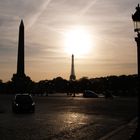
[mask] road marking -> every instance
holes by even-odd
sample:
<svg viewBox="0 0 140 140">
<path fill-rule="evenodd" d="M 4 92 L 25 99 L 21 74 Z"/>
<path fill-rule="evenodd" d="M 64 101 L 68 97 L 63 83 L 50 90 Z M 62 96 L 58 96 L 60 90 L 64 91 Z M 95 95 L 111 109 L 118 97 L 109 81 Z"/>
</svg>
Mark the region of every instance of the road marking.
<svg viewBox="0 0 140 140">
<path fill-rule="evenodd" d="M 131 126 L 135 124 L 137 120 L 137 118 L 134 118 L 134 119 L 129 122 L 129 123 L 122 125 L 116 129 L 112 131 L 106 135 L 100 138 L 99 140 L 109 140 L 109 138 L 110 138 L 121 131 L 123 129 L 126 127 Z"/>
</svg>

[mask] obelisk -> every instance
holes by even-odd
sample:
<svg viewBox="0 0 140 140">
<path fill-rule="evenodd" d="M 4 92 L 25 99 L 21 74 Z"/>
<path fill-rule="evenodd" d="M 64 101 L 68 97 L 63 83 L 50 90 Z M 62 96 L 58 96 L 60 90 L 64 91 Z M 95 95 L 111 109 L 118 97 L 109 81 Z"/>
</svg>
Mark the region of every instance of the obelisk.
<svg viewBox="0 0 140 140">
<path fill-rule="evenodd" d="M 15 93 L 25 93 L 30 91 L 29 86 L 30 85 L 32 81 L 28 75 L 27 77 L 24 71 L 24 25 L 23 20 L 21 20 L 19 28 L 18 46 L 17 64 L 17 70 L 16 74 L 13 74 L 13 77 L 11 79 L 13 83 L 13 89 Z"/>
<path fill-rule="evenodd" d="M 71 68 L 70 81 L 72 81 L 76 80 L 75 72 L 74 67 L 74 55 L 72 53 L 72 59 Z"/>
<path fill-rule="evenodd" d="M 19 27 L 19 34 L 18 47 L 18 51 L 17 66 L 17 76 L 20 77 L 24 77 L 25 76 L 24 69 L 24 24 L 22 19 Z"/>
</svg>

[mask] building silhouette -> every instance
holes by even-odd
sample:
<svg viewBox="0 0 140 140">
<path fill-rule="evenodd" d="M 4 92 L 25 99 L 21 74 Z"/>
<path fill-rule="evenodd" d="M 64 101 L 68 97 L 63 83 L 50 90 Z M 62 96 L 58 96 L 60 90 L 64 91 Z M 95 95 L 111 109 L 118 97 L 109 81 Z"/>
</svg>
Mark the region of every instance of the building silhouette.
<svg viewBox="0 0 140 140">
<path fill-rule="evenodd" d="M 71 68 L 71 72 L 69 80 L 70 78 L 70 81 L 75 81 L 76 79 L 74 67 L 74 55 L 72 53 L 72 57 Z"/>
</svg>

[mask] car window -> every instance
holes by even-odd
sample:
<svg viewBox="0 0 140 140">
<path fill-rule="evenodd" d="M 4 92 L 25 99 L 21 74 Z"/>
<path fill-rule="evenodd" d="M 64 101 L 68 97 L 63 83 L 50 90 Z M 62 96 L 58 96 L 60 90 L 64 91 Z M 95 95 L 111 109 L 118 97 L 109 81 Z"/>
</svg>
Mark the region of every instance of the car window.
<svg viewBox="0 0 140 140">
<path fill-rule="evenodd" d="M 32 102 L 32 98 L 30 96 L 24 95 L 19 95 L 17 96 L 16 97 L 16 102 L 28 102 L 26 103 Z"/>
</svg>

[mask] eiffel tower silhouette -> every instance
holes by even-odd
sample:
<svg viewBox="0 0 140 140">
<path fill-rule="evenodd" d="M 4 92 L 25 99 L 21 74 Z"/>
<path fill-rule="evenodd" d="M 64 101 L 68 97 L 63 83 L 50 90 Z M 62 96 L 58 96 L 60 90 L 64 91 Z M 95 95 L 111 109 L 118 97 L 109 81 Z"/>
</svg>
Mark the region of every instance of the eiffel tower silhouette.
<svg viewBox="0 0 140 140">
<path fill-rule="evenodd" d="M 74 67 L 74 55 L 72 53 L 72 59 L 71 68 L 71 72 L 69 80 L 70 78 L 70 81 L 75 81 L 76 79 Z"/>
</svg>

